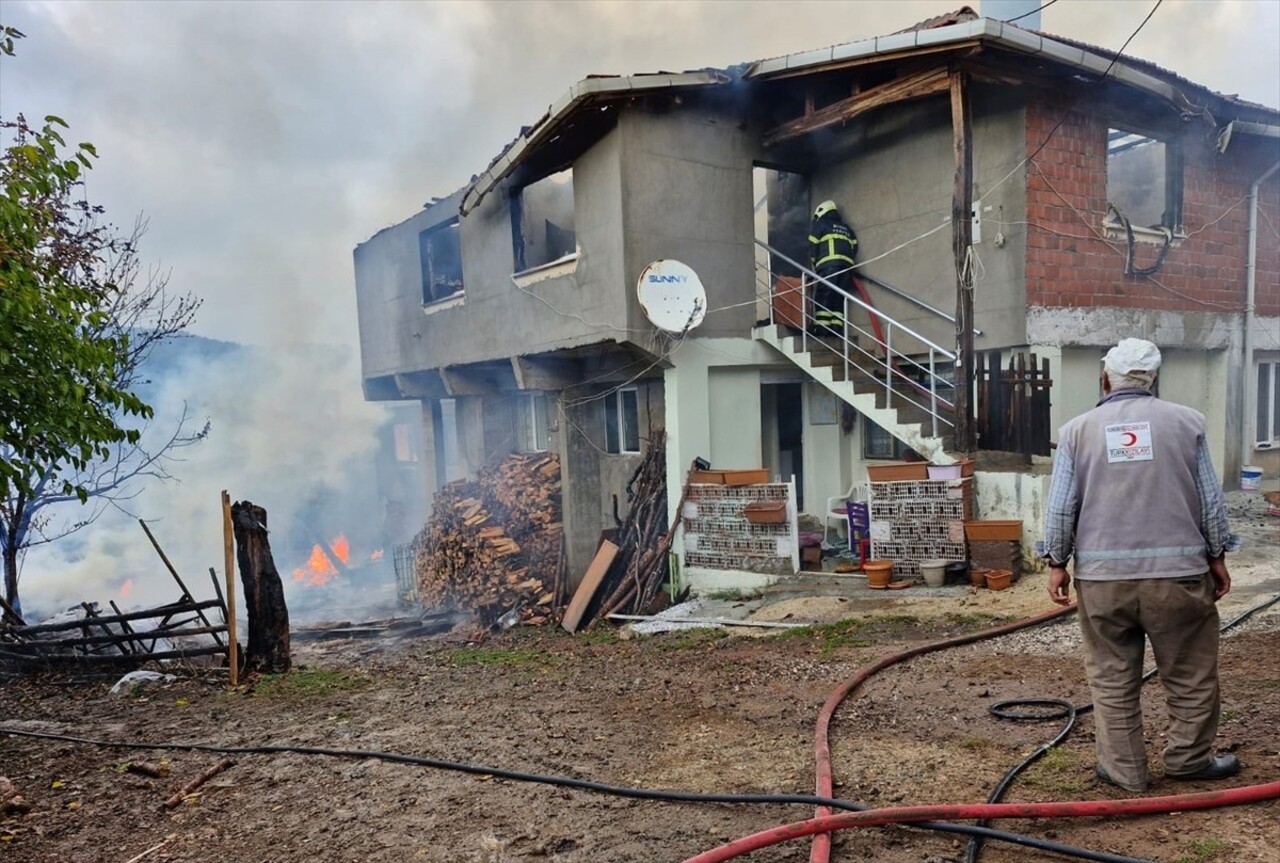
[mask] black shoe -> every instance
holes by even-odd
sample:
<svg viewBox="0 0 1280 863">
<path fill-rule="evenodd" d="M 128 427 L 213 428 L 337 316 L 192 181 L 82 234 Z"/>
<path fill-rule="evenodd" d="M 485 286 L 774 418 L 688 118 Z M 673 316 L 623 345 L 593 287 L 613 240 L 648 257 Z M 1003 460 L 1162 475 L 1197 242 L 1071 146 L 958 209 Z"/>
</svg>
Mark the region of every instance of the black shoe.
<svg viewBox="0 0 1280 863">
<path fill-rule="evenodd" d="M 1095 768 L 1095 773 L 1098 779 L 1105 783 L 1129 792 L 1136 793 L 1140 793 L 1146 790 L 1146 788 L 1128 788 L 1124 786 L 1112 779 L 1106 769 L 1099 764 Z"/>
<path fill-rule="evenodd" d="M 1176 774 L 1166 773 L 1166 778 L 1181 781 L 1205 781 L 1222 779 L 1236 775 L 1241 770 L 1241 765 L 1237 757 L 1233 754 L 1212 757 L 1210 761 L 1206 766 L 1195 772 L 1183 774 Z"/>
</svg>

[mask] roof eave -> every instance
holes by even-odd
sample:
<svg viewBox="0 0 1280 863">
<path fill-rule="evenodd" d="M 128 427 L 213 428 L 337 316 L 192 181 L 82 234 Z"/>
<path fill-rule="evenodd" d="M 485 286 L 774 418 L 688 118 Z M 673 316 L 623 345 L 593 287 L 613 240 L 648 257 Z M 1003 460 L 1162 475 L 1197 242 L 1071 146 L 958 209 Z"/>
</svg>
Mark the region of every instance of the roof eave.
<svg viewBox="0 0 1280 863">
<path fill-rule="evenodd" d="M 727 84 L 732 80 L 729 75 L 717 70 L 701 70 L 681 73 L 639 75 L 622 77 L 597 77 L 580 80 L 550 106 L 547 113 L 539 122 L 516 138 L 491 165 L 468 186 L 459 211 L 465 216 L 476 208 L 486 195 L 513 171 L 525 156 L 551 135 L 560 123 L 572 114 L 586 101 L 678 89 L 686 89 Z"/>
</svg>

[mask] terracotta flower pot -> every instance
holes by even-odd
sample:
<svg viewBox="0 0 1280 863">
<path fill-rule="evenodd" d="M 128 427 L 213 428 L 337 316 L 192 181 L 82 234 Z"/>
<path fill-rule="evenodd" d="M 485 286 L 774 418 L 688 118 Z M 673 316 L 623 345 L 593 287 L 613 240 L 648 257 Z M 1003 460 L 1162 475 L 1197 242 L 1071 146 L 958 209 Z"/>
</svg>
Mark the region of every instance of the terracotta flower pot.
<svg viewBox="0 0 1280 863">
<path fill-rule="evenodd" d="M 992 570 L 982 567 L 976 566 L 972 566 L 969 571 L 969 581 L 972 586 L 982 588 L 987 586 L 986 575 Z"/>
<path fill-rule="evenodd" d="M 985 578 L 987 587 L 992 590 L 1003 590 L 1011 587 L 1012 573 L 1010 570 L 993 570 L 986 573 Z"/>
<path fill-rule="evenodd" d="M 893 562 L 886 560 L 868 560 L 863 565 L 863 569 L 867 576 L 868 587 L 874 589 L 883 589 L 888 586 L 892 578 Z"/>
</svg>

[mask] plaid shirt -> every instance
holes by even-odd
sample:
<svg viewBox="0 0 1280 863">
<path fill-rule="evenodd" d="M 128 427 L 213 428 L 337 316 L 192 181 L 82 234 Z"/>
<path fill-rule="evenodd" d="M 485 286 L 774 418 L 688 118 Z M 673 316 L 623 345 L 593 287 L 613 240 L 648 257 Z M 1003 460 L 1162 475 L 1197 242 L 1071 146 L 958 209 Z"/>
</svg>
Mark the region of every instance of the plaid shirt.
<svg viewBox="0 0 1280 863">
<path fill-rule="evenodd" d="M 1045 519 L 1045 539 L 1036 544 L 1037 554 L 1055 565 L 1065 565 L 1075 552 L 1075 534 L 1079 511 L 1079 501 L 1073 456 L 1069 450 L 1060 444 L 1055 456 Z M 1241 538 L 1230 533 L 1225 499 L 1204 438 L 1198 442 L 1196 468 L 1194 479 L 1200 510 L 1199 525 L 1206 542 L 1206 554 L 1214 559 L 1227 551 L 1237 551 L 1242 545 Z M 1119 390 L 1100 401 L 1100 405 L 1125 392 Z"/>
</svg>

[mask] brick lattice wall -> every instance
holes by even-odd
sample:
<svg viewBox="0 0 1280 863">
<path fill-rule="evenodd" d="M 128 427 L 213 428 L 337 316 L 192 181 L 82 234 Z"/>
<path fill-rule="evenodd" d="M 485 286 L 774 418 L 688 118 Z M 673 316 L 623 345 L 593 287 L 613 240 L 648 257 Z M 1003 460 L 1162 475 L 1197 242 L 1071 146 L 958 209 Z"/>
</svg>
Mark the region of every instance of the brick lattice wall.
<svg viewBox="0 0 1280 863">
<path fill-rule="evenodd" d="M 1106 209 L 1106 138 L 1109 125 L 1124 126 L 1123 120 L 1078 105 L 1027 168 L 1027 246 L 1026 279 L 1028 305 L 1067 307 L 1109 306 L 1167 311 L 1240 312 L 1244 306 L 1248 213 L 1246 197 L 1250 184 L 1269 166 L 1267 161 L 1241 155 L 1248 145 L 1239 143 L 1220 156 L 1198 122 L 1188 123 L 1182 139 L 1184 171 L 1183 224 L 1189 237 L 1170 251 L 1162 268 L 1152 279 L 1124 274 L 1125 241 L 1105 242 L 1098 236 Z M 1259 217 L 1257 291 L 1257 314 L 1280 316 L 1280 177 L 1273 176 L 1260 190 L 1259 201 L 1267 218 Z M 1052 101 L 1028 100 L 1026 153 L 1034 153 L 1063 115 L 1065 107 Z M 1139 242 L 1135 265 L 1142 267 L 1154 262 L 1158 246 Z"/>
</svg>

